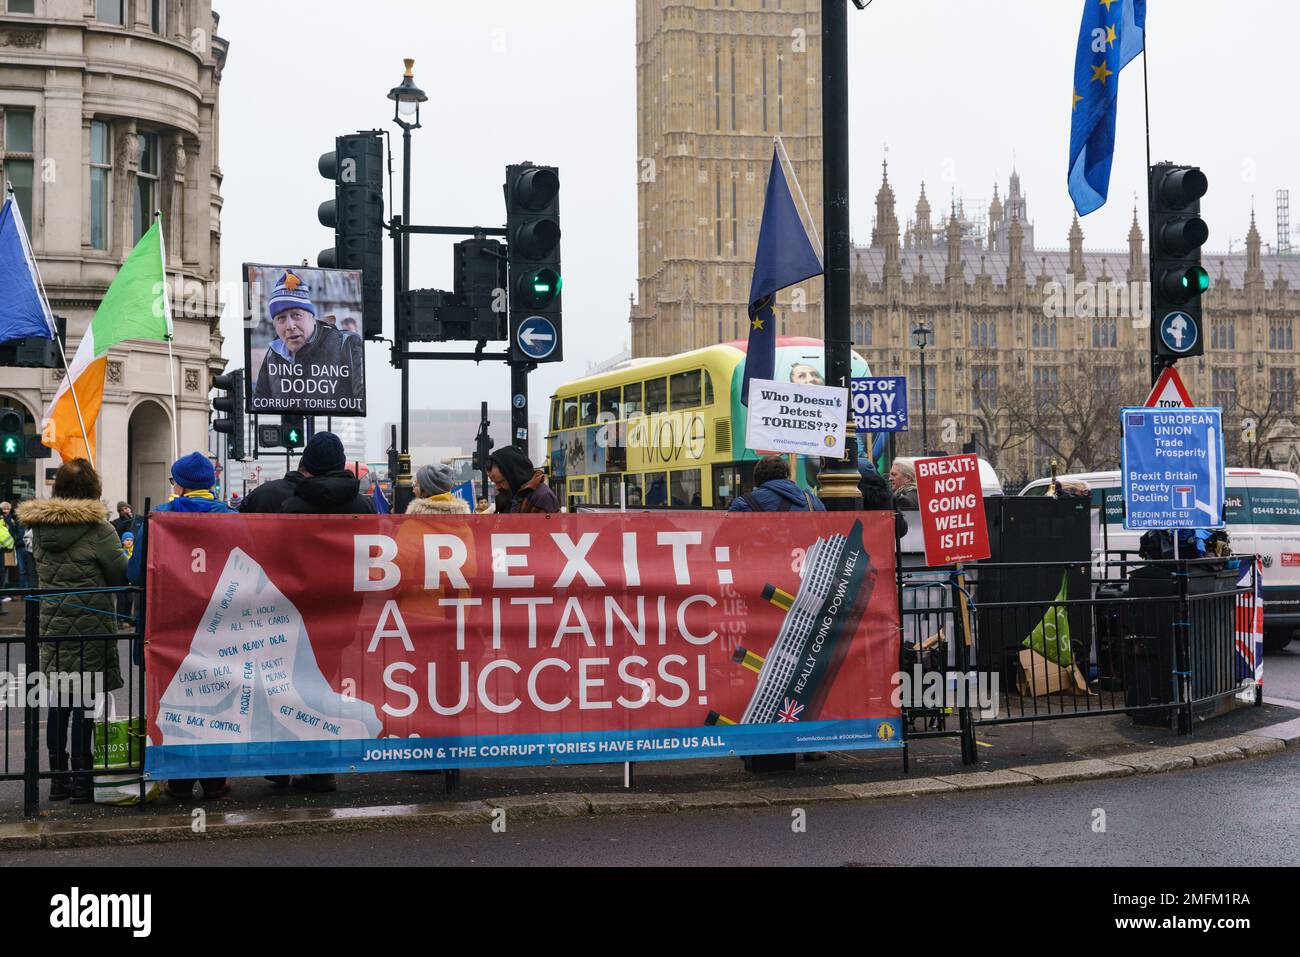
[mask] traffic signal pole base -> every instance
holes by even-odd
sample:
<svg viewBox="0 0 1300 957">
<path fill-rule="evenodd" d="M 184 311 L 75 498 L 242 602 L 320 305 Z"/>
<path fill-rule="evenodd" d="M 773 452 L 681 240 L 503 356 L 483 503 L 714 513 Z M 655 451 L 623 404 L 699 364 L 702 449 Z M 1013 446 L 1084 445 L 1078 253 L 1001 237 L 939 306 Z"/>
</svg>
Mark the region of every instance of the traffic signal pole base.
<svg viewBox="0 0 1300 957">
<path fill-rule="evenodd" d="M 856 466 L 858 447 L 855 425 L 850 421 L 846 438 L 846 458 L 842 460 L 832 460 L 828 467 L 821 472 L 819 477 L 820 489 L 819 495 L 828 511 L 860 511 L 863 505 L 860 487 L 861 478 Z"/>
</svg>

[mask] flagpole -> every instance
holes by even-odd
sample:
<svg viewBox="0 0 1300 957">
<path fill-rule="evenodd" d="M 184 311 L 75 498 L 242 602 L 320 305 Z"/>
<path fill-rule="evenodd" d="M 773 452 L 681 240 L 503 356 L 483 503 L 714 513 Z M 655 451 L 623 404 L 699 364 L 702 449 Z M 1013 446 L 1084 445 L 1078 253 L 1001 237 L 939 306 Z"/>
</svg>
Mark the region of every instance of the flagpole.
<svg viewBox="0 0 1300 957">
<path fill-rule="evenodd" d="M 815 220 L 808 205 L 798 178 L 780 136 L 775 138 L 775 144 L 784 166 L 789 167 L 789 179 L 793 180 L 801 207 L 808 225 L 812 232 L 813 237 L 820 258 L 825 262 L 825 254 Z"/>
<path fill-rule="evenodd" d="M 162 272 L 162 290 L 164 311 L 167 328 L 168 363 L 171 389 L 170 395 L 173 430 L 173 461 L 179 460 L 179 424 L 177 406 L 177 386 L 175 372 L 175 360 L 173 350 L 174 327 L 167 281 L 167 264 L 165 246 L 165 235 L 162 225 L 161 210 L 155 210 L 155 223 L 159 230 L 159 244 Z"/>
<path fill-rule="evenodd" d="M 96 469 L 94 454 L 79 402 L 66 357 L 66 346 L 59 334 L 56 322 L 51 324 L 50 330 L 53 339 L 57 345 L 65 373 L 65 380 L 69 385 L 69 390 L 72 394 L 74 406 L 91 466 Z M 52 312 L 36 258 L 29 244 L 25 225 L 22 221 L 21 212 L 14 198 L 14 210 L 20 226 L 19 234 L 40 288 L 40 292 L 47 310 L 52 318 Z M 11 181 L 6 180 L 6 192 L 11 197 L 15 196 Z"/>
</svg>

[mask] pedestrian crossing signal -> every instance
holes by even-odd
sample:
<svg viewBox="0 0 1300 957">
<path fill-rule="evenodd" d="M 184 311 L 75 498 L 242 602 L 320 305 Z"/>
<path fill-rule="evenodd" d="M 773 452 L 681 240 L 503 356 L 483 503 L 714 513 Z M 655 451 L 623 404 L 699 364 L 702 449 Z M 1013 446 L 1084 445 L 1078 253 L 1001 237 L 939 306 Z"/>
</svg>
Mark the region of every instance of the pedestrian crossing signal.
<svg viewBox="0 0 1300 957">
<path fill-rule="evenodd" d="M 25 448 L 24 427 L 24 419 L 20 413 L 12 409 L 0 410 L 0 461 L 15 462 L 23 458 Z"/>
</svg>

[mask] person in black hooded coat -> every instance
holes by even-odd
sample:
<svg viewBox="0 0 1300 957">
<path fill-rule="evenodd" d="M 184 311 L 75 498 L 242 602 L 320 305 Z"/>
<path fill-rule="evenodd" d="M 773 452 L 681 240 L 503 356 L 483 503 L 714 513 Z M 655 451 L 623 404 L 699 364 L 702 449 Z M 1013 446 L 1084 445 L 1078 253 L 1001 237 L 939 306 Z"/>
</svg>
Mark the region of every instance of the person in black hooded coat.
<svg viewBox="0 0 1300 957">
<path fill-rule="evenodd" d="M 305 448 L 298 471 L 303 477 L 293 488 L 292 494 L 283 501 L 280 512 L 294 514 L 374 514 L 376 510 L 372 500 L 360 494 L 360 483 L 356 476 L 346 470 L 346 454 L 340 439 L 333 433 L 323 432 L 314 435 Z"/>
<path fill-rule="evenodd" d="M 509 492 L 511 497 L 509 507 L 510 513 L 555 513 L 560 511 L 559 500 L 546 482 L 544 472 L 536 468 L 523 452 L 512 446 L 505 446 L 492 452 L 489 458 L 490 464 L 489 477 L 496 485 L 499 491 Z"/>
</svg>

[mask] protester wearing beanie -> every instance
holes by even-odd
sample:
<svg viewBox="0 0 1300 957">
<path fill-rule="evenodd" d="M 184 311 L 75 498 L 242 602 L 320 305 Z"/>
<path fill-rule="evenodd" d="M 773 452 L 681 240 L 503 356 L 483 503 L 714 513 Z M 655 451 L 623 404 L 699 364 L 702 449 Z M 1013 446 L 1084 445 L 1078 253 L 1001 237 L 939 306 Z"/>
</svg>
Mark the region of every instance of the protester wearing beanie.
<svg viewBox="0 0 1300 957">
<path fill-rule="evenodd" d="M 303 477 L 294 488 L 294 494 L 285 500 L 281 512 L 296 514 L 375 514 L 374 502 L 360 494 L 360 482 L 346 467 L 346 453 L 338 436 L 328 431 L 313 435 L 305 447 L 298 470 Z"/>
<path fill-rule="evenodd" d="M 445 464 L 423 466 L 419 469 L 414 478 L 414 497 L 405 513 L 412 515 L 451 514 L 470 514 L 470 508 L 468 503 L 454 494 L 455 480 L 456 476 L 451 467 Z"/>
<path fill-rule="evenodd" d="M 171 467 L 173 499 L 153 508 L 150 514 L 169 513 L 232 515 L 237 513 L 214 495 L 216 477 L 214 465 L 206 455 L 196 451 L 177 460 Z M 128 565 L 128 578 L 132 585 L 144 586 L 148 563 L 147 558 L 150 520 L 143 523 Z M 165 790 L 169 795 L 181 801 L 190 801 L 196 780 L 192 779 L 168 780 Z M 226 778 L 199 779 L 202 794 L 205 799 L 217 798 L 230 791 Z M 142 643 L 136 642 L 133 652 L 135 663 L 143 668 Z M 144 633 L 144 607 L 140 611 L 138 627 Z"/>
<path fill-rule="evenodd" d="M 300 395 L 293 385 L 305 379 L 320 380 L 321 376 L 312 374 L 312 368 L 347 369 L 346 374 L 329 375 L 329 381 L 336 389 L 322 394 L 343 398 L 364 398 L 364 342 L 359 336 L 341 331 L 336 327 L 317 320 L 317 307 L 312 301 L 310 288 L 301 276 L 289 269 L 280 277 L 268 301 L 268 315 L 276 334 L 267 351 L 255 382 L 253 411 L 276 411 L 283 407 L 279 404 Z"/>
</svg>

